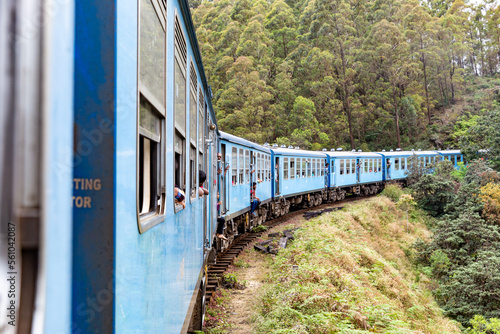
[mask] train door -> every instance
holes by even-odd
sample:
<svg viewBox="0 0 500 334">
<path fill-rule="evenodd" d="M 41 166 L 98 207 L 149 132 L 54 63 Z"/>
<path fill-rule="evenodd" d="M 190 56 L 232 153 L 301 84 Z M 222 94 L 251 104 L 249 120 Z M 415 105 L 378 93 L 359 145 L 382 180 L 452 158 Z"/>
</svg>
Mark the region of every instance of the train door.
<svg viewBox="0 0 500 334">
<path fill-rule="evenodd" d="M 218 167 L 220 171 L 219 180 L 219 201 L 221 201 L 220 212 L 219 214 L 223 216 L 226 211 L 227 195 L 226 187 L 227 187 L 227 176 L 226 166 L 228 159 L 226 156 L 226 145 L 221 143 L 221 160 Z"/>
<path fill-rule="evenodd" d="M 280 159 L 279 157 L 275 157 L 275 168 L 274 172 L 275 176 L 274 179 L 275 185 L 274 183 L 275 189 L 275 194 L 276 196 L 280 194 L 281 193 L 280 184 Z"/>
<path fill-rule="evenodd" d="M 358 184 L 361 180 L 360 181 L 361 168 L 361 161 L 358 157 L 356 160 L 356 177 Z"/>
<path fill-rule="evenodd" d="M 390 158 L 387 158 L 386 161 L 385 167 L 385 171 L 386 179 L 390 179 L 391 177 L 390 173 L 391 167 Z"/>
</svg>

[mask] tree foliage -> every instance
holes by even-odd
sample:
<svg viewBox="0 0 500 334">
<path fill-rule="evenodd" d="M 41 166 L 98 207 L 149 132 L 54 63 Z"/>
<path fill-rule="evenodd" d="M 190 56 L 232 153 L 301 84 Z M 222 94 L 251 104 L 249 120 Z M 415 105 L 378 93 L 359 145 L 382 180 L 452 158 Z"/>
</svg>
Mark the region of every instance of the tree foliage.
<svg viewBox="0 0 500 334">
<path fill-rule="evenodd" d="M 309 149 L 340 147 L 379 150 L 383 148 L 443 148 L 443 141 L 432 135 L 432 126 L 447 114 L 446 109 L 463 97 L 466 89 L 465 78 L 471 75 L 486 76 L 496 74 L 500 65 L 500 5 L 466 4 L 462 1 L 438 0 L 417 1 L 375 0 L 214 0 L 190 2 L 209 83 L 212 87 L 218 119 L 223 130 L 260 142 L 275 142 L 279 137 L 281 142 L 295 143 Z M 496 113 L 476 122 L 465 119 L 455 133 L 462 135 L 465 129 L 471 129 L 470 139 L 471 151 L 482 147 L 481 136 L 486 136 L 488 144 L 496 142 L 499 131 L 490 121 L 499 121 Z M 312 103 L 314 108 L 308 108 L 307 120 L 302 127 L 297 124 L 296 104 L 299 97 Z M 452 141 L 458 142 L 460 138 L 451 136 Z"/>
</svg>

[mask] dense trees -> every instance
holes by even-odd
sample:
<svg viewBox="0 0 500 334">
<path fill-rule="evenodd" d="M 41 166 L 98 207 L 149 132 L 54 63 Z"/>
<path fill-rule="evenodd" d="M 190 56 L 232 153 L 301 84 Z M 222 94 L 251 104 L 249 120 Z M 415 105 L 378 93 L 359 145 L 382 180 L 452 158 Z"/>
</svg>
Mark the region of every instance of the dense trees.
<svg viewBox="0 0 500 334">
<path fill-rule="evenodd" d="M 459 0 L 398 1 L 394 0 L 216 0 L 192 2 L 194 20 L 209 82 L 212 86 L 218 119 L 222 129 L 258 142 L 278 142 L 310 148 L 338 147 L 369 149 L 394 148 L 426 148 L 443 145 L 442 141 L 432 139 L 429 126 L 442 118 L 446 108 L 463 97 L 465 86 L 464 77 L 472 75 L 485 76 L 495 74 L 500 66 L 500 7 L 489 3 L 475 5 Z M 299 126 L 296 115 L 297 108 L 302 108 L 305 102 L 308 120 Z"/>
<path fill-rule="evenodd" d="M 435 278 L 440 286 L 434 291 L 446 314 L 467 326 L 474 315 L 480 315 L 486 318 L 500 318 L 500 235 L 500 227 L 498 218 L 500 193 L 499 175 L 489 167 L 485 160 L 477 160 L 459 172 L 455 172 L 448 161 L 441 162 L 432 175 L 424 175 L 412 187 L 420 204 L 429 209 L 435 215 L 439 217 L 433 238 L 427 243 L 418 244 L 418 262 L 424 266 L 423 270 Z"/>
</svg>

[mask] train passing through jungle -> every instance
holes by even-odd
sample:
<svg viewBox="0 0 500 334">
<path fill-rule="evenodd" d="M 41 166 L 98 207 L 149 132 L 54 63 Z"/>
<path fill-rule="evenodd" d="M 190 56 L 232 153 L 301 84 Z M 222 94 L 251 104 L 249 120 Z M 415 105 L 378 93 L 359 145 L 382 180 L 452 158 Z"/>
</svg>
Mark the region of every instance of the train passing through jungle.
<svg viewBox="0 0 500 334">
<path fill-rule="evenodd" d="M 237 236 L 268 220 L 285 214 L 295 207 L 308 207 L 343 199 L 348 194 L 364 195 L 378 193 L 388 181 L 404 182 L 413 155 L 424 165 L 447 158 L 456 166 L 464 160 L 460 151 L 393 151 L 371 152 L 332 150 L 309 151 L 293 147 L 263 146 L 224 132 L 219 128 L 187 0 L 54 0 L 46 1 L 6 0 L 0 2 L 0 129 L 2 136 L 0 150 L 1 242 L 0 268 L 11 276 L 11 281 L 1 280 L 0 306 L 9 316 L 0 318 L 0 330 L 4 333 L 184 333 L 202 328 L 208 266 L 214 262 L 216 254 L 230 245 Z"/>
</svg>

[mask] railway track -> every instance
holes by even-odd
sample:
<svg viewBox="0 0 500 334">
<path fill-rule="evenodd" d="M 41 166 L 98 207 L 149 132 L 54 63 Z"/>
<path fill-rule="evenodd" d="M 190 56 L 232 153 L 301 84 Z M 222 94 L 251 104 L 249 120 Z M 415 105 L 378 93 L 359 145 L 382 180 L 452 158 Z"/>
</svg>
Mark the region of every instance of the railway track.
<svg viewBox="0 0 500 334">
<path fill-rule="evenodd" d="M 249 232 L 239 235 L 227 249 L 217 255 L 215 263 L 208 268 L 207 275 L 208 280 L 207 283 L 205 304 L 208 305 L 220 284 L 224 273 L 239 255 L 246 247 L 271 229 L 292 218 L 310 211 L 316 211 L 330 207 L 333 207 L 338 205 L 365 199 L 375 196 L 373 195 L 359 197 L 354 195 L 345 198 L 345 199 L 339 202 L 327 203 L 314 207 L 293 211 L 274 219 L 262 223 L 269 228 L 266 232 L 256 232 L 258 233 Z"/>
</svg>

